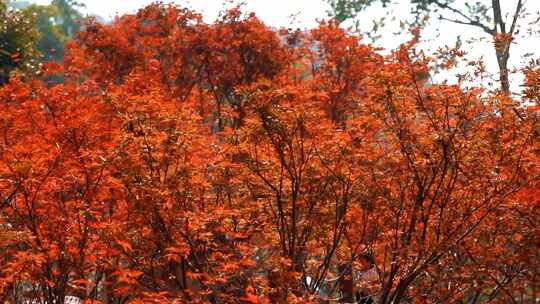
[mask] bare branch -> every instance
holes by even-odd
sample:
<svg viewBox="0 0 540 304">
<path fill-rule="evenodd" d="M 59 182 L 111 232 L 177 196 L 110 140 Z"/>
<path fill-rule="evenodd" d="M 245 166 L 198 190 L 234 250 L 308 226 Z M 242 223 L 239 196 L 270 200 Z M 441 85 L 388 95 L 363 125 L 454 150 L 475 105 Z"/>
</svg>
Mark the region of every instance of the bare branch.
<svg viewBox="0 0 540 304">
<path fill-rule="evenodd" d="M 511 27 L 509 33 L 513 35 L 515 30 L 519 16 L 524 5 L 524 2 L 521 0 L 519 0 L 516 7 L 515 13 L 514 13 L 512 22 Z"/>
<path fill-rule="evenodd" d="M 451 19 L 444 17 L 443 18 L 440 14 L 440 19 L 460 24 L 469 25 L 478 27 L 482 28 L 485 32 L 491 35 L 495 35 L 495 29 L 492 29 L 488 26 L 482 23 L 478 20 L 473 19 L 454 7 L 449 6 L 447 3 L 441 2 L 437 0 L 437 1 L 432 2 L 440 8 L 449 10 L 450 11 L 461 16 L 462 17 L 466 19 L 466 21 L 464 21 L 456 19 Z"/>
<path fill-rule="evenodd" d="M 495 31 L 484 25 L 479 22 L 472 20 L 474 21 L 464 21 L 456 19 L 447 18 L 441 15 L 438 17 L 442 20 L 443 20 L 455 23 L 460 24 L 478 27 L 482 28 L 483 31 L 491 35 L 495 35 Z"/>
</svg>

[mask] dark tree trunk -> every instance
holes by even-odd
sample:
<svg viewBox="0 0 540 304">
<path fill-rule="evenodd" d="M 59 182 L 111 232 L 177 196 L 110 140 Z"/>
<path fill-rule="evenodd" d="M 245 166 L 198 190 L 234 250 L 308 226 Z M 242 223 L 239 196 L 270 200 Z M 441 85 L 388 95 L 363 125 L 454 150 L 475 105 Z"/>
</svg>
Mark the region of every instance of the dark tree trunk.
<svg viewBox="0 0 540 304">
<path fill-rule="evenodd" d="M 340 303 L 355 303 L 354 282 L 353 283 L 352 268 L 349 263 L 345 263 L 338 266 L 338 271 L 341 275 L 338 281 L 338 286 L 341 296 Z"/>
</svg>

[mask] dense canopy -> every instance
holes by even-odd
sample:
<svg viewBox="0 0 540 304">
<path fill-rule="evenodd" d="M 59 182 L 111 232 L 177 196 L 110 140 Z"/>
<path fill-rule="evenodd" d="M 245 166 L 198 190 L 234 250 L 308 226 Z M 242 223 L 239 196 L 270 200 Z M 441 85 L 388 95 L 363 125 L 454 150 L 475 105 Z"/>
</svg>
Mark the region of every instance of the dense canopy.
<svg viewBox="0 0 540 304">
<path fill-rule="evenodd" d="M 433 59 L 418 51 L 415 38 L 385 56 L 329 21 L 310 31 L 273 30 L 254 17 L 234 8 L 210 25 L 192 10 L 154 3 L 133 15 L 120 16 L 110 25 L 91 23 L 67 46 L 64 66 L 45 64 L 45 74 L 62 75 L 65 82 L 54 85 L 38 80 L 13 78 L 0 89 L 0 278 L 0 299 L 9 303 L 63 303 L 73 296 L 88 303 L 316 303 L 320 301 L 377 303 L 534 303 L 540 298 L 540 230 L 538 68 L 528 68 L 523 100 L 475 87 L 433 83 L 427 80 Z"/>
</svg>

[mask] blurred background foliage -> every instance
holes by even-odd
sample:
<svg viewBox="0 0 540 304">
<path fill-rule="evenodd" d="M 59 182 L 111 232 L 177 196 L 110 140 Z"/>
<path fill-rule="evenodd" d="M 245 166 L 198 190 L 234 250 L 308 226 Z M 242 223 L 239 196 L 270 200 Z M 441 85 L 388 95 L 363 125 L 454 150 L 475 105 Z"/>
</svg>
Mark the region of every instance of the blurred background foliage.
<svg viewBox="0 0 540 304">
<path fill-rule="evenodd" d="M 25 1 L 18 1 L 0 0 L 0 85 L 6 83 L 11 75 L 15 73 L 26 75 L 35 75 L 39 69 L 40 64 L 51 61 L 62 63 L 64 56 L 64 44 L 78 32 L 83 25 L 84 17 L 80 11 L 82 4 L 72 0 L 54 0 L 48 5 L 29 4 Z"/>
</svg>

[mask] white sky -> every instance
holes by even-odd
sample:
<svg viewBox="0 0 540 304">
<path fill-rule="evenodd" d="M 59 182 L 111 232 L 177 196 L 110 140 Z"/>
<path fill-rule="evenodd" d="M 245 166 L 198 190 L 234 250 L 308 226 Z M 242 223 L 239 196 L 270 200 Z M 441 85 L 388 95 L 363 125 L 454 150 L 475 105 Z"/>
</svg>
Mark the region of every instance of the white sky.
<svg viewBox="0 0 540 304">
<path fill-rule="evenodd" d="M 322 0 L 250 0 L 246 1 L 246 10 L 255 12 L 259 18 L 269 25 L 277 27 L 291 24 L 290 15 L 299 13 L 297 27 L 313 27 L 317 25 L 316 18 L 326 17 L 326 10 L 330 7 Z M 117 14 L 131 13 L 144 6 L 154 2 L 154 0 L 78 0 L 86 5 L 86 13 L 95 14 L 107 19 L 109 19 Z M 211 21 L 217 17 L 219 12 L 224 6 L 231 7 L 231 2 L 238 3 L 241 1 L 217 0 L 164 0 L 165 3 L 172 2 L 176 3 L 182 6 L 186 6 L 202 13 L 206 21 Z M 51 0 L 36 0 L 35 2 L 42 4 L 47 4 Z"/>
<path fill-rule="evenodd" d="M 323 0 L 244 0 L 245 5 L 243 11 L 253 12 L 268 25 L 275 27 L 312 28 L 317 25 L 317 19 L 327 18 L 328 4 Z M 432 26 L 423 31 L 424 46 L 428 46 L 432 50 L 445 45 L 453 45 L 459 35 L 464 42 L 473 37 L 487 37 L 485 33 L 474 27 L 441 21 L 437 21 L 437 30 Z M 153 2 L 153 0 L 78 0 L 86 5 L 85 13 L 98 15 L 109 20 L 117 14 L 133 13 L 138 9 Z M 163 0 L 163 2 L 172 1 L 182 6 L 186 6 L 203 14 L 206 22 L 212 22 L 224 7 L 230 7 L 242 0 Z M 390 12 L 384 10 L 380 7 L 373 7 L 360 15 L 361 28 L 366 31 L 371 29 L 371 23 L 374 18 L 383 16 L 386 12 L 388 19 L 394 17 L 398 19 L 408 17 L 409 8 L 407 4 L 410 0 L 395 0 L 396 4 Z M 533 52 L 538 57 L 537 47 L 540 43 L 540 33 L 528 37 L 516 39 L 516 43 L 512 46 L 510 66 L 523 66 L 523 62 L 529 60 L 522 55 Z M 483 56 L 490 70 L 496 72 L 496 62 L 490 40 L 486 40 L 463 45 L 469 53 L 469 57 L 476 58 Z M 394 21 L 391 26 L 385 27 L 382 37 L 375 45 L 389 49 L 393 48 L 408 39 L 407 35 L 396 37 L 393 33 L 399 31 L 398 21 Z M 526 0 L 526 8 L 531 12 L 540 12 L 540 0 Z M 503 0 L 503 10 L 514 8 L 518 0 Z M 47 4 L 51 0 L 33 0 L 41 4 Z M 457 0 L 458 4 L 462 4 L 470 0 Z M 539 30 L 540 25 L 536 24 L 536 30 Z M 293 20 L 292 15 L 297 15 Z"/>
</svg>

